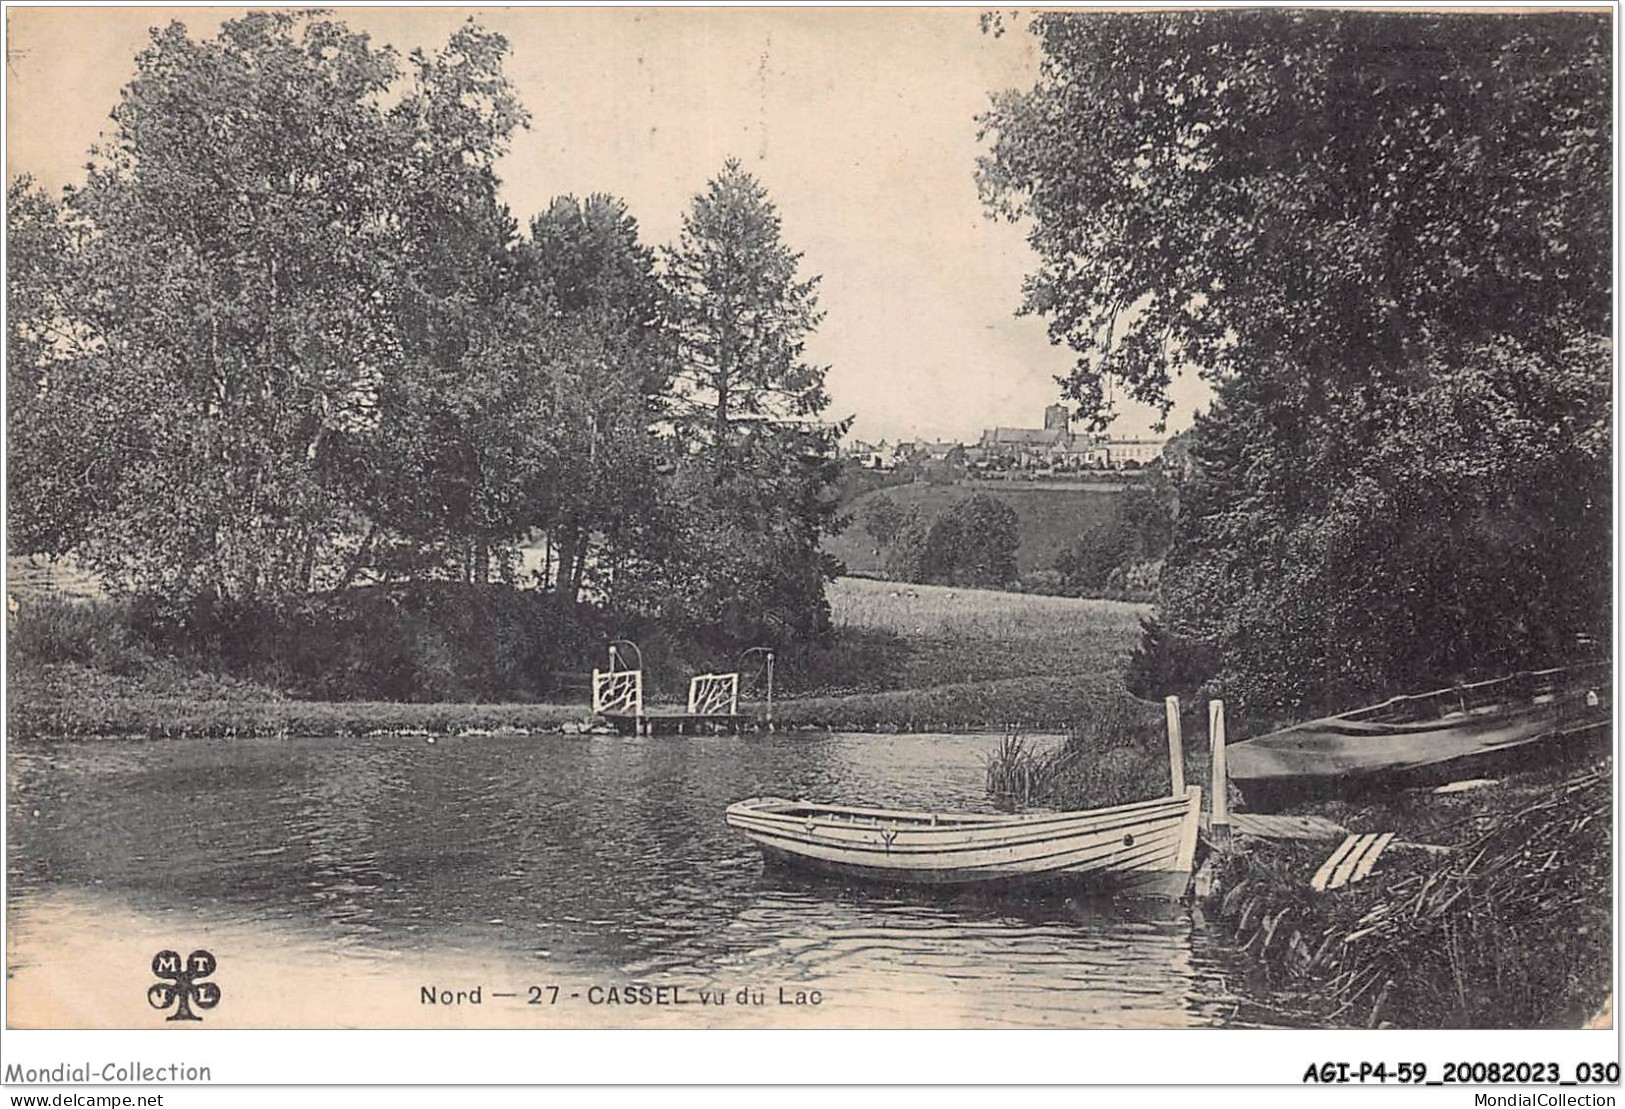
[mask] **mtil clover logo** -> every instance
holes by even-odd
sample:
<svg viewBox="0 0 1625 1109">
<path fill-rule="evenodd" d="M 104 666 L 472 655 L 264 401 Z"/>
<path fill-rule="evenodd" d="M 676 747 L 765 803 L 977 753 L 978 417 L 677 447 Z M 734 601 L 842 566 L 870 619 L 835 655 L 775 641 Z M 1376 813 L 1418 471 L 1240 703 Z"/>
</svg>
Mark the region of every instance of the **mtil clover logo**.
<svg viewBox="0 0 1625 1109">
<path fill-rule="evenodd" d="M 220 988 L 213 982 L 202 981 L 214 973 L 217 963 L 214 956 L 206 950 L 197 950 L 188 955 L 183 966 L 179 953 L 163 949 L 152 958 L 153 975 L 169 981 L 156 983 L 149 987 L 147 997 L 149 1004 L 158 1011 L 176 1007 L 175 1013 L 167 1021 L 201 1021 L 202 1017 L 192 1011 L 192 1006 L 205 1010 L 214 1008 L 222 998 Z"/>
</svg>

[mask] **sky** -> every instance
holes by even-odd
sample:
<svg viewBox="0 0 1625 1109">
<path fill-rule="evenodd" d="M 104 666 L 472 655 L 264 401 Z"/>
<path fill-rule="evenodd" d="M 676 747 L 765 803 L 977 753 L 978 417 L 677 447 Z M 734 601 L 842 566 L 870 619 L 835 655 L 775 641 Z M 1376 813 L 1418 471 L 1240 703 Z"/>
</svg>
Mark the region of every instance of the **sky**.
<svg viewBox="0 0 1625 1109">
<path fill-rule="evenodd" d="M 532 119 L 500 166 L 505 200 L 523 225 L 557 195 L 607 192 L 625 198 L 651 245 L 674 241 L 684 209 L 729 157 L 737 157 L 764 183 L 781 214 L 784 241 L 803 254 L 802 273 L 821 275 L 820 303 L 827 316 L 807 347 L 811 359 L 829 366 L 830 418 L 857 417 L 851 434 L 866 439 L 974 439 L 988 426 L 1042 426 L 1042 409 L 1061 398 L 1054 377 L 1071 367 L 1070 352 L 1050 345 L 1041 318 L 1017 317 L 1022 277 L 1036 265 L 1021 227 L 986 218 L 975 188 L 976 117 L 996 89 L 1030 86 L 1037 69 L 1037 39 L 1021 30 L 995 38 L 980 32 L 977 9 L 594 9 L 344 8 L 337 17 L 402 52 L 438 46 L 470 14 L 511 41 L 507 71 Z M 84 164 L 152 27 L 178 18 L 200 39 L 243 9 L 138 7 L 10 9 L 7 57 L 8 174 L 29 172 L 50 189 L 82 180 Z M 1188 374 L 1177 383 L 1169 431 L 1181 430 L 1207 398 L 1207 388 Z M 1114 437 L 1150 435 L 1155 413 L 1120 403 Z"/>
</svg>

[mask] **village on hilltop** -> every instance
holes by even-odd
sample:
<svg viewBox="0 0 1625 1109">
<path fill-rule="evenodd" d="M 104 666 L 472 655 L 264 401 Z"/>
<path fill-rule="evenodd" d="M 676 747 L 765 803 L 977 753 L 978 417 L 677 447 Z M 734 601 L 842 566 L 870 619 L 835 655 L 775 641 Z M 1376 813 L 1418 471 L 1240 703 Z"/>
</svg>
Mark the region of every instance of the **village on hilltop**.
<svg viewBox="0 0 1625 1109">
<path fill-rule="evenodd" d="M 1114 439 L 1102 434 L 1072 431 L 1067 405 L 1055 404 L 1045 408 L 1043 428 L 995 427 L 985 429 L 978 443 L 921 440 L 871 443 L 855 439 L 841 448 L 842 458 L 854 460 L 865 469 L 888 472 L 907 465 L 936 467 L 967 474 L 1006 472 L 1044 473 L 1140 469 L 1160 460 L 1169 439 Z"/>
</svg>

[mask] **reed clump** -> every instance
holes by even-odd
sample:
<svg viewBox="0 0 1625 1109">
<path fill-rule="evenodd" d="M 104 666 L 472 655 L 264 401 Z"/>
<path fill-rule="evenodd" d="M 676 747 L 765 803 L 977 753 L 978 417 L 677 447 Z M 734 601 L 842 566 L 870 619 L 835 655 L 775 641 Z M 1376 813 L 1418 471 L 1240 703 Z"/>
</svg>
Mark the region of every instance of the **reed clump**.
<svg viewBox="0 0 1625 1109">
<path fill-rule="evenodd" d="M 1160 708 L 1122 697 L 1101 700 L 1089 714 L 1070 727 L 1062 743 L 1043 747 L 1018 734 L 1007 734 L 987 760 L 987 786 L 990 796 L 1004 807 L 1038 807 L 1069 810 L 1106 807 L 1168 795 L 1171 788 L 1168 749 Z M 1186 751 L 1187 780 L 1198 784 L 1205 773 L 1206 760 Z"/>
<path fill-rule="evenodd" d="M 1594 768 L 1534 791 L 1511 791 L 1455 823 L 1447 852 L 1392 848 L 1371 878 L 1341 891 L 1311 893 L 1307 879 L 1327 845 L 1290 845 L 1227 855 L 1220 865 L 1220 896 L 1210 906 L 1274 985 L 1311 999 L 1325 1023 L 1367 1027 L 1510 1028 L 1578 1027 L 1605 1002 L 1611 975 L 1611 779 L 1606 771 Z"/>
</svg>

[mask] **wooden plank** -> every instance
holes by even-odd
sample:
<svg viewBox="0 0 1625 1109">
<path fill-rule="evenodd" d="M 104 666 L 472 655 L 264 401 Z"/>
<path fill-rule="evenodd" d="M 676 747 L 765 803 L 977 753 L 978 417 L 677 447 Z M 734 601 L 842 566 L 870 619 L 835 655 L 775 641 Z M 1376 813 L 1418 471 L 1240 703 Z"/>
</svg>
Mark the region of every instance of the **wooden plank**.
<svg viewBox="0 0 1625 1109">
<path fill-rule="evenodd" d="M 1326 818 L 1312 815 L 1254 814 L 1241 813 L 1231 815 L 1232 826 L 1236 833 L 1267 839 L 1336 841 L 1350 834 L 1346 828 Z"/>
<path fill-rule="evenodd" d="M 1185 792 L 1190 807 L 1181 829 L 1181 842 L 1174 869 L 1189 873 L 1193 866 L 1198 837 L 1201 812 L 1201 788 L 1196 786 L 1188 786 Z"/>
<path fill-rule="evenodd" d="M 1356 867 L 1349 880 L 1351 884 L 1362 880 L 1367 877 L 1375 865 L 1379 857 L 1392 841 L 1395 833 L 1387 832 L 1378 837 L 1375 842 L 1367 851 Z"/>
<path fill-rule="evenodd" d="M 1356 866 L 1362 857 L 1372 846 L 1378 837 L 1372 833 L 1358 836 L 1354 849 L 1346 855 L 1342 863 L 1334 870 L 1326 887 L 1329 890 L 1340 888 L 1347 884 Z"/>
<path fill-rule="evenodd" d="M 1342 862 L 1344 858 L 1354 849 L 1359 837 L 1350 834 L 1321 866 L 1312 878 L 1310 883 L 1312 888 L 1318 891 L 1326 889 L 1327 883 L 1334 871 Z"/>
<path fill-rule="evenodd" d="M 1498 784 L 1498 779 L 1476 778 L 1451 782 L 1437 787 L 1432 790 L 1433 794 L 1446 795 L 1491 786 Z"/>
</svg>

